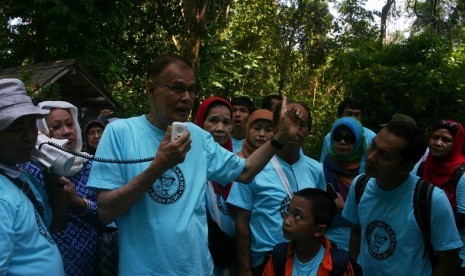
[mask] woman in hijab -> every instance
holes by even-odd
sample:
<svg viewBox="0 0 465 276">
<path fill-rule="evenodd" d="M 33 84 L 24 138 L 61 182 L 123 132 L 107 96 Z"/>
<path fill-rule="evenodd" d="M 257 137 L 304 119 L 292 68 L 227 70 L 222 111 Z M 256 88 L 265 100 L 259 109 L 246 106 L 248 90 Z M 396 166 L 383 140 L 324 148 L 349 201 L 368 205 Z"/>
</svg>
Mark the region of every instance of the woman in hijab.
<svg viewBox="0 0 465 276">
<path fill-rule="evenodd" d="M 97 275 L 97 250 L 100 239 L 98 231 L 104 227 L 99 220 L 97 213 L 96 193 L 86 188 L 86 185 L 92 164 L 92 162 L 76 156 L 75 161 L 71 169 L 63 174 L 73 183 L 73 187 L 67 191 L 67 197 L 69 209 L 68 214 L 68 226 L 62 231 L 51 234 L 56 243 L 63 258 L 63 262 L 66 275 Z M 80 152 L 82 148 L 82 138 L 80 128 L 78 121 L 78 109 L 73 105 L 67 102 L 59 101 L 47 101 L 37 104 L 40 109 L 51 110 L 45 118 L 37 120 L 37 126 L 39 131 L 52 138 L 61 139 L 68 139 L 64 146 L 67 150 L 75 152 Z M 44 180 L 41 170 L 30 164 L 26 167 L 42 184 Z"/>
<path fill-rule="evenodd" d="M 364 163 L 366 152 L 366 145 L 363 127 L 359 121 L 351 117 L 344 117 L 337 120 L 333 125 L 330 134 L 330 148 L 328 153 L 323 162 L 323 169 L 325 178 L 327 185 L 327 190 L 333 189 L 337 193 L 336 204 L 341 213 L 351 184 L 353 179 L 364 171 Z M 330 240 L 343 249 L 348 250 L 350 234 L 350 223 L 346 220 L 338 213 L 335 218 L 332 225 L 326 234 Z"/>
<path fill-rule="evenodd" d="M 420 164 L 419 168 L 417 172 L 421 179 L 431 182 L 436 186 L 444 190 L 448 198 L 454 212 L 457 226 L 463 243 L 465 240 L 465 179 L 463 172 L 465 169 L 465 157 L 463 151 L 465 136 L 465 131 L 462 125 L 456 121 L 448 120 L 439 120 L 434 126 L 429 137 L 428 144 L 429 152 L 424 163 Z M 459 254 L 461 259 L 465 261 L 465 249 L 463 246 Z M 461 275 L 465 275 L 465 263 L 462 261 Z"/>
<path fill-rule="evenodd" d="M 246 158 L 251 154 L 258 148 L 269 140 L 273 137 L 273 114 L 271 111 L 264 109 L 260 109 L 253 112 L 250 116 L 246 125 L 245 139 L 243 143 L 242 150 L 236 154 L 241 157 Z"/>
<path fill-rule="evenodd" d="M 226 202 L 232 183 L 224 185 L 216 182 L 208 181 L 207 186 L 206 200 L 207 214 L 209 229 L 209 248 L 215 264 L 215 275 L 227 275 L 230 266 L 235 254 L 235 245 L 234 241 L 235 233 L 235 225 L 234 217 L 229 207 Z M 233 126 L 232 123 L 232 115 L 233 113 L 231 104 L 226 100 L 220 97 L 211 97 L 204 100 L 199 107 L 195 119 L 197 125 L 210 133 L 216 142 L 226 149 L 232 152 L 232 145 L 231 134 Z"/>
</svg>

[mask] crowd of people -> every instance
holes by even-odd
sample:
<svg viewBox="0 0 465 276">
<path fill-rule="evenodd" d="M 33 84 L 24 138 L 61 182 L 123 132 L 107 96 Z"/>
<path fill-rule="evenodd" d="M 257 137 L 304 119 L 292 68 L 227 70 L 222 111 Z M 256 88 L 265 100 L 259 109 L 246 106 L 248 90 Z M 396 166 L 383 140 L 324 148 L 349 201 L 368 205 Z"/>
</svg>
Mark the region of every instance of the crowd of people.
<svg viewBox="0 0 465 276">
<path fill-rule="evenodd" d="M 427 136 L 417 127 L 414 118 L 397 113 L 377 134 L 362 125 L 363 108 L 357 100 L 345 99 L 337 109 L 338 117 L 325 137 L 319 161 L 306 156 L 302 148 L 312 130 L 312 114 L 307 104 L 276 95 L 264 96 L 260 110 L 247 95 L 229 99 L 214 96 L 203 99 L 194 115 L 191 110 L 197 95 L 195 76 L 191 61 L 178 56 L 164 55 L 155 59 L 147 73 L 146 88 L 150 109 L 148 114 L 107 122 L 112 110 L 103 110 L 97 119 L 88 118 L 88 110 L 62 101 L 47 101 L 34 105 L 19 79 L 0 79 L 0 218 L 0 275 L 39 275 L 45 272 L 54 275 L 369 275 L 465 275 L 465 204 L 465 130 L 459 122 L 445 119 L 437 122 Z M 62 141 L 68 152 L 87 153 L 69 157 L 71 165 L 67 171 L 59 175 L 43 164 L 33 161 L 32 156 L 41 154 L 37 142 L 38 134 Z M 173 122 L 186 122 L 186 131 L 176 139 L 171 139 Z M 191 115 L 196 124 L 188 122 Z"/>
</svg>

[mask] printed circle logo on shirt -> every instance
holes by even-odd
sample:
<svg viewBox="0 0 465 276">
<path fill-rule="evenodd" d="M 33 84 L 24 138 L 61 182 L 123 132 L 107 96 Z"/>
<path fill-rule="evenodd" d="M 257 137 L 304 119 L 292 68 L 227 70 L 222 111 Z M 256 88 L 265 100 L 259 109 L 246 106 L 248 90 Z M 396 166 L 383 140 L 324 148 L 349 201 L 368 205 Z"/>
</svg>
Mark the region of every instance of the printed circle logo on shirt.
<svg viewBox="0 0 465 276">
<path fill-rule="evenodd" d="M 39 213 L 35 210 L 35 215 L 36 221 L 39 231 L 39 233 L 47 239 L 47 241 L 51 243 L 51 244 L 55 244 L 55 243 L 50 234 L 44 226 Z"/>
<path fill-rule="evenodd" d="M 221 194 L 216 194 L 217 202 L 218 209 L 225 215 L 231 215 L 231 213 L 228 207 L 226 202 Z"/>
<path fill-rule="evenodd" d="M 184 192 L 185 188 L 185 179 L 181 170 L 176 166 L 174 166 L 163 174 L 148 191 L 149 195 L 157 202 L 163 204 L 171 204 L 179 200 L 182 196 Z"/>
<path fill-rule="evenodd" d="M 368 247 L 369 252 L 372 257 L 378 260 L 384 260 L 391 257 L 396 248 L 397 242 L 395 234 L 391 227 L 383 221 L 375 220 L 368 225 L 366 229 L 366 235 Z"/>
<path fill-rule="evenodd" d="M 279 210 L 282 217 L 283 218 L 284 218 L 288 210 L 290 202 L 291 202 L 291 197 L 290 199 L 289 195 L 286 195 L 286 196 L 281 203 L 280 208 Z"/>
</svg>

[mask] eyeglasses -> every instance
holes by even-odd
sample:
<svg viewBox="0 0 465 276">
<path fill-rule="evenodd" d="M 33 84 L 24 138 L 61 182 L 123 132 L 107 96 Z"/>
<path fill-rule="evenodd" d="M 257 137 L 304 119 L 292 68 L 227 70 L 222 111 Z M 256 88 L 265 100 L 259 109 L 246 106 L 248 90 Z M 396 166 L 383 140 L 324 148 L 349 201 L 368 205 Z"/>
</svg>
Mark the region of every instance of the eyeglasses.
<svg viewBox="0 0 465 276">
<path fill-rule="evenodd" d="M 346 143 L 351 144 L 355 144 L 355 137 L 352 135 L 342 135 L 337 133 L 333 135 L 333 141 L 340 143 L 343 139 Z"/>
<path fill-rule="evenodd" d="M 103 132 L 103 130 L 94 130 L 96 131 L 91 131 L 87 133 L 87 136 L 95 137 L 98 136 L 102 136 Z"/>
<path fill-rule="evenodd" d="M 156 81 L 153 82 L 164 87 L 165 87 L 176 94 L 178 94 L 180 95 L 186 92 L 187 91 L 191 97 L 195 97 L 197 92 L 195 86 L 188 87 L 182 86 L 184 85 L 176 84 L 170 85 L 166 84 Z"/>
</svg>

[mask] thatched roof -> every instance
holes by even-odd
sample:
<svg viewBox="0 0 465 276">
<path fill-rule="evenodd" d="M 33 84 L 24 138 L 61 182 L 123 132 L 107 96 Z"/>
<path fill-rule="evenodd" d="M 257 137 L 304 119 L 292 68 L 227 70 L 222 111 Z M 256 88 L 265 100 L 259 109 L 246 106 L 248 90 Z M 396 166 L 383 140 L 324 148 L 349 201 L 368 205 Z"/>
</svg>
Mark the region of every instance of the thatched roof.
<svg viewBox="0 0 465 276">
<path fill-rule="evenodd" d="M 0 79 L 5 78 L 18 78 L 25 82 L 29 92 L 38 95 L 42 88 L 55 84 L 59 86 L 61 100 L 70 102 L 78 107 L 85 106 L 90 109 L 99 110 L 103 108 L 107 108 L 115 110 L 122 108 L 111 95 L 92 77 L 88 74 L 84 68 L 77 63 L 75 59 L 65 60 L 52 62 L 40 63 L 26 66 L 2 69 L 0 71 Z M 35 98 L 35 101 L 51 100 L 45 99 Z"/>
</svg>

